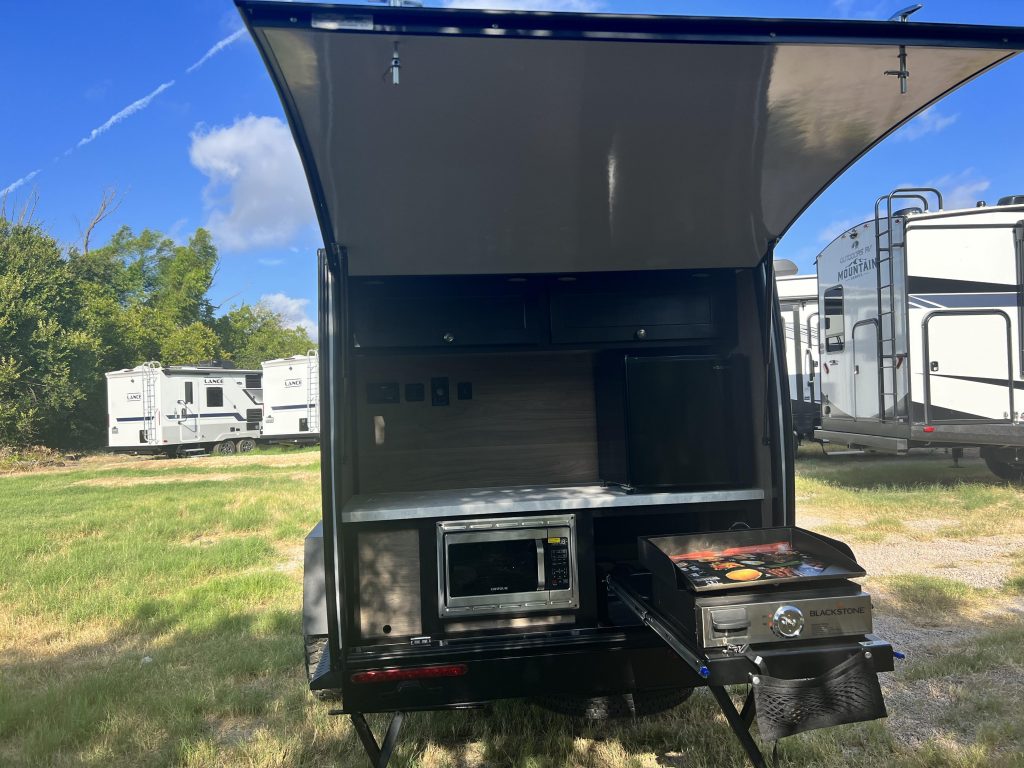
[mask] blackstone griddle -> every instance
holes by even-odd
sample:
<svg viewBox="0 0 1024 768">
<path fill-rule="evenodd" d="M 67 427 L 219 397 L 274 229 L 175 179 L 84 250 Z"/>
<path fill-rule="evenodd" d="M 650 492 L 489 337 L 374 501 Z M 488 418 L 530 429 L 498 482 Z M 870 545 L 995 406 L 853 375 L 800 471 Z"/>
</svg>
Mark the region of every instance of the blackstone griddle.
<svg viewBox="0 0 1024 768">
<path fill-rule="evenodd" d="M 813 729 L 887 716 L 876 674 L 893 669 L 893 649 L 872 634 L 871 597 L 850 579 L 866 575 L 847 545 L 799 528 L 787 527 L 639 538 L 639 567 L 620 566 L 607 578 L 610 591 L 690 665 L 714 696 L 755 767 L 766 763 L 749 730 L 756 714 L 761 738 L 767 741 Z M 750 683 L 750 691 L 738 712 L 723 686 Z M 748 581 L 732 581 L 723 574 L 739 570 L 762 573 Z M 772 561 L 801 564 L 775 566 Z"/>
</svg>

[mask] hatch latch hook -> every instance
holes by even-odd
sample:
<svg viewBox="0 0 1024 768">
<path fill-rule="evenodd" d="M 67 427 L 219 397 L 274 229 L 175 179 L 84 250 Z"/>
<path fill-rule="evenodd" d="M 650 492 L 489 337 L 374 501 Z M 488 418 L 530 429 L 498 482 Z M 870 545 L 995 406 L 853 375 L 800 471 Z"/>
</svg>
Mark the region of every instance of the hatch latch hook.
<svg viewBox="0 0 1024 768">
<path fill-rule="evenodd" d="M 907 93 L 908 87 L 908 80 L 910 73 L 907 67 L 907 54 L 905 45 L 900 45 L 898 51 L 899 69 L 885 71 L 884 75 L 898 77 L 900 90 L 901 95 Z M 897 12 L 890 17 L 889 21 L 907 22 L 910 16 L 923 8 L 923 3 L 916 3 Z"/>
</svg>

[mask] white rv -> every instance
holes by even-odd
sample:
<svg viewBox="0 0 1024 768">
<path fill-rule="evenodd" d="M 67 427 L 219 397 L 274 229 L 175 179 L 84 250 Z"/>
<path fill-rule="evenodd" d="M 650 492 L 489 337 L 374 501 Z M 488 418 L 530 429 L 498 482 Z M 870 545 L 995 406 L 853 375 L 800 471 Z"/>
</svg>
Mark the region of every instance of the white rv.
<svg viewBox="0 0 1024 768">
<path fill-rule="evenodd" d="M 316 443 L 319 439 L 319 374 L 317 353 L 313 351 L 308 354 L 267 361 L 261 364 L 263 375 L 263 411 L 262 436 L 265 440 L 276 442 Z"/>
<path fill-rule="evenodd" d="M 776 278 L 776 288 L 783 320 L 793 428 L 799 439 L 810 438 L 816 428 L 820 426 L 820 392 L 818 388 L 817 375 L 819 359 L 818 320 L 818 299 L 817 278 L 813 275 L 794 275 Z"/>
<path fill-rule="evenodd" d="M 204 452 L 225 453 L 252 451 L 260 434 L 262 412 L 261 372 L 253 370 L 241 370 L 212 365 L 163 367 L 159 362 L 148 362 L 136 367 L 107 373 L 108 427 L 108 446 L 114 452 L 137 453 L 164 453 L 173 456 Z"/>
<path fill-rule="evenodd" d="M 943 211 L 941 195 L 934 189 L 902 189 L 877 199 L 874 219 L 854 227 L 835 239 L 817 258 L 818 291 L 821 310 L 821 365 L 822 427 L 814 436 L 834 442 L 900 453 L 916 446 L 979 447 L 992 472 L 1005 479 L 1024 480 L 1024 427 L 1015 392 L 1024 386 L 1024 341 L 1021 337 L 1024 210 L 1024 196 L 999 199 L 998 205 Z"/>
</svg>

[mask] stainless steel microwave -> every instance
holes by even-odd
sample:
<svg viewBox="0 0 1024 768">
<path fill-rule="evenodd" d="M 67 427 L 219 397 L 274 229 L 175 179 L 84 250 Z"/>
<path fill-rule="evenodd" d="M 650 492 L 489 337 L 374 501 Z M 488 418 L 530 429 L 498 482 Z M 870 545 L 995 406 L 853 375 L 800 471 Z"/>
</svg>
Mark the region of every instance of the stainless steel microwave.
<svg viewBox="0 0 1024 768">
<path fill-rule="evenodd" d="M 455 520 L 437 523 L 438 581 L 439 617 L 447 617 L 486 614 L 505 614 L 535 611 L 574 609 L 579 606 L 577 558 L 574 515 L 540 515 L 532 517 Z"/>
</svg>

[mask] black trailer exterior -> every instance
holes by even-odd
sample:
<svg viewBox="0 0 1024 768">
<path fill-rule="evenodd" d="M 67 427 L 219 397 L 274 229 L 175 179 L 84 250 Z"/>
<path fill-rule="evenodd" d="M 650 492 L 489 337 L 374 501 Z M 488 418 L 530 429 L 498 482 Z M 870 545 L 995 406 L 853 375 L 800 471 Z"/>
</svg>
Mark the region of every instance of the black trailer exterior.
<svg viewBox="0 0 1024 768">
<path fill-rule="evenodd" d="M 307 573 L 307 626 L 326 628 L 326 645 L 311 672 L 311 689 L 339 698 L 377 765 L 386 765 L 400 717 L 379 748 L 362 720 L 363 713 L 470 707 L 502 698 L 545 695 L 595 696 L 710 685 L 755 765 L 762 759 L 746 732 L 754 710 L 735 711 L 721 686 L 747 681 L 759 669 L 749 657 L 728 650 L 679 653 L 661 641 L 656 610 L 612 576 L 614 568 L 635 561 L 639 536 L 795 525 L 793 447 L 781 324 L 772 271 L 773 245 L 831 181 L 883 137 L 942 96 L 1024 48 L 1024 33 L 1015 29 L 924 24 L 614 16 L 314 5 L 236 0 L 281 96 L 308 177 L 325 244 L 319 256 L 323 581 Z M 653 429 L 650 408 L 634 410 L 637 426 L 609 426 L 608 408 L 595 407 L 593 371 L 609 354 L 630 362 L 679 355 L 740 365 L 747 391 L 736 396 L 749 477 L 701 488 L 700 480 L 634 488 L 636 473 L 605 477 L 600 465 L 622 467 L 614 431 Z M 536 543 L 537 589 L 548 602 L 486 605 L 451 601 L 455 545 L 512 540 Z M 872 635 L 774 643 L 759 650 L 778 677 L 802 677 L 862 653 L 876 672 L 892 669 L 893 649 Z M 577 596 L 558 605 L 559 565 L 538 532 L 570 555 Z M 907 94 L 891 71 L 902 51 L 914 76 Z"/>
</svg>

